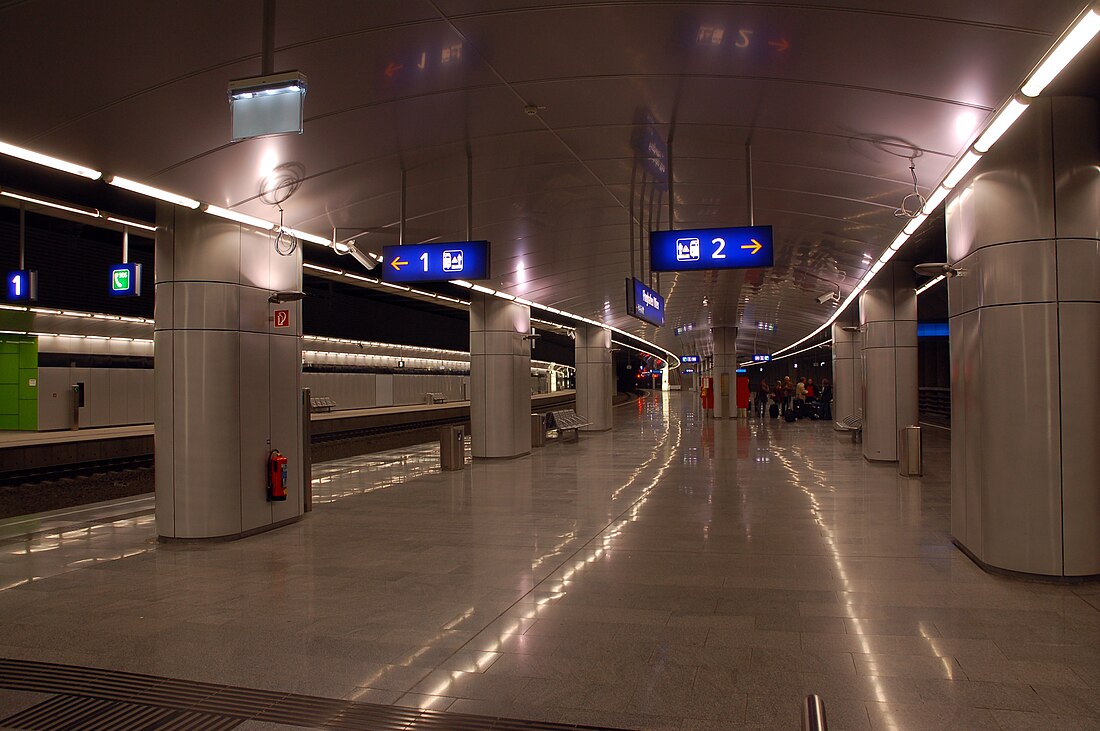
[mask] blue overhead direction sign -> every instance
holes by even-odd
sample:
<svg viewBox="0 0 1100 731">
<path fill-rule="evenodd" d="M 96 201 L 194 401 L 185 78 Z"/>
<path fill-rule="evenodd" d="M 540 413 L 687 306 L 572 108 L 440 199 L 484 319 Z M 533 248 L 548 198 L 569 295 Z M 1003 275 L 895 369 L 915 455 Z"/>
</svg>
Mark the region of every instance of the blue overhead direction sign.
<svg viewBox="0 0 1100 731">
<path fill-rule="evenodd" d="M 693 271 L 769 267 L 773 265 L 773 234 L 771 226 L 742 227 L 664 231 L 651 231 L 650 236 L 651 267 L 653 271 Z"/>
<path fill-rule="evenodd" d="M 681 363 L 699 363 L 701 358 L 697 355 L 681 355 L 680 358 Z"/>
<path fill-rule="evenodd" d="M 447 281 L 456 279 L 469 280 L 487 279 L 490 275 L 490 245 L 487 240 L 443 243 L 394 245 L 383 247 L 382 280 L 393 283 Z"/>
<path fill-rule="evenodd" d="M 771 359 L 771 354 L 755 354 L 751 357 L 753 362 L 769 362 Z"/>
<path fill-rule="evenodd" d="M 626 279 L 627 314 L 659 327 L 664 325 L 664 316 L 665 302 L 662 296 L 636 279 Z"/>
</svg>

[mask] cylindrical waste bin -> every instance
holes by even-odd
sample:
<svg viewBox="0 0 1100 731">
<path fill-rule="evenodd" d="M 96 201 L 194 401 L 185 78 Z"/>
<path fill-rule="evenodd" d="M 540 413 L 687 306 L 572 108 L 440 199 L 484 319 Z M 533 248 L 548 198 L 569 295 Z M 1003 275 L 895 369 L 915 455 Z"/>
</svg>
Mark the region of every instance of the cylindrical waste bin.
<svg viewBox="0 0 1100 731">
<path fill-rule="evenodd" d="M 546 431 L 542 414 L 531 414 L 531 447 L 541 447 L 545 446 L 545 437 Z"/>
<path fill-rule="evenodd" d="M 445 427 L 440 430 L 440 457 L 442 470 L 462 470 L 465 466 L 465 425 L 454 425 Z"/>
<path fill-rule="evenodd" d="M 909 477 L 922 475 L 922 457 L 921 430 L 919 426 L 912 425 L 902 428 L 899 432 L 898 442 L 899 470 L 900 475 Z"/>
</svg>

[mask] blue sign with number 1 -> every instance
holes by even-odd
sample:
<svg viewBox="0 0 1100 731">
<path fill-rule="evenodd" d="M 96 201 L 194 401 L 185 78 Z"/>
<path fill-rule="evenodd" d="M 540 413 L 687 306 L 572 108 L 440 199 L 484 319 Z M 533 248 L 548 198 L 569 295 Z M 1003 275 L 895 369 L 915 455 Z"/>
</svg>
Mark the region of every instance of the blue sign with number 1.
<svg viewBox="0 0 1100 731">
<path fill-rule="evenodd" d="M 490 278 L 490 245 L 488 241 L 467 241 L 448 243 L 412 244 L 383 247 L 382 277 L 384 281 L 408 283 L 456 280 L 476 280 Z"/>
<path fill-rule="evenodd" d="M 6 278 L 7 286 L 7 299 L 14 302 L 23 301 L 37 301 L 37 272 L 26 270 L 9 271 Z"/>
</svg>

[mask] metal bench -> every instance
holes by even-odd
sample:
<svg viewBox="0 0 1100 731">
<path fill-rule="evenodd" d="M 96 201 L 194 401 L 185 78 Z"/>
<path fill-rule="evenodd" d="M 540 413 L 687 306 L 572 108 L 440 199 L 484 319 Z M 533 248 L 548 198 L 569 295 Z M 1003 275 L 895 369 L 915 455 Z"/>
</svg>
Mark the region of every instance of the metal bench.
<svg viewBox="0 0 1100 731">
<path fill-rule="evenodd" d="M 853 442 L 860 442 L 862 437 L 862 430 L 863 422 L 860 416 L 850 415 L 841 420 L 834 423 L 836 428 L 841 431 L 851 432 Z"/>
<path fill-rule="evenodd" d="M 575 441 L 579 439 L 579 429 L 590 424 L 586 421 L 570 408 L 570 410 L 550 411 L 550 419 L 553 423 L 553 428 L 556 428 L 563 441 L 566 441 L 566 434 L 571 431 L 573 434 L 573 439 L 567 441 Z"/>
<path fill-rule="evenodd" d="M 426 405 L 443 404 L 445 401 L 443 393 L 435 393 L 429 392 L 424 394 L 424 402 Z"/>
<path fill-rule="evenodd" d="M 336 403 L 331 397 L 311 397 L 310 402 L 311 410 L 315 412 L 325 411 L 327 412 L 332 411 L 336 404 Z"/>
</svg>

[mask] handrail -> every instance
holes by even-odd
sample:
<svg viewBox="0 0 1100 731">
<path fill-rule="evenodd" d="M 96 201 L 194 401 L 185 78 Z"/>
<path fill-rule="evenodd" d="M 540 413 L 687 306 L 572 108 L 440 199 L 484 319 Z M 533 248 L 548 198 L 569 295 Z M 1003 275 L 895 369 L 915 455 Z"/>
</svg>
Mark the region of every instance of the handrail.
<svg viewBox="0 0 1100 731">
<path fill-rule="evenodd" d="M 806 697 L 802 710 L 802 720 L 801 727 L 802 731 L 827 731 L 827 723 L 824 703 L 820 696 L 812 694 Z"/>
</svg>

